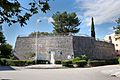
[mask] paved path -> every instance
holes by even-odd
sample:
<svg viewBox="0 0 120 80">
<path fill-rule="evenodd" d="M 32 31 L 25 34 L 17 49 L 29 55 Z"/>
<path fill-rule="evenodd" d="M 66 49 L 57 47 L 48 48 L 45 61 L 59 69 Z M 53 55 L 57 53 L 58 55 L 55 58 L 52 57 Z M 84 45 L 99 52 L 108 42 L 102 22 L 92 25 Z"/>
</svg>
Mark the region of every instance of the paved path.
<svg viewBox="0 0 120 80">
<path fill-rule="evenodd" d="M 120 77 L 111 76 L 111 74 L 118 72 L 119 71 L 116 71 L 120 69 L 120 66 L 118 65 L 114 65 L 112 66 L 105 66 L 101 67 L 87 68 L 77 68 L 61 69 L 23 69 L 23 68 L 21 69 L 17 68 L 17 70 L 12 70 L 0 71 L 0 79 L 3 80 L 1 79 L 12 80 L 120 80 Z"/>
</svg>

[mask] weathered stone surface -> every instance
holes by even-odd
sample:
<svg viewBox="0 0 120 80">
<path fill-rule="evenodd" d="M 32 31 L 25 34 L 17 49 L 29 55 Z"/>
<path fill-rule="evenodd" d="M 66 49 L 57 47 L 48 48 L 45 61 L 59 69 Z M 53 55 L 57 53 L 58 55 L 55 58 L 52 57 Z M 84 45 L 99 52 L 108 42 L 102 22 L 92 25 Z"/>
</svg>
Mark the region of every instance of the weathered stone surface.
<svg viewBox="0 0 120 80">
<path fill-rule="evenodd" d="M 55 60 L 62 60 L 67 59 L 68 56 L 75 57 L 79 56 L 83 54 L 85 54 L 91 59 L 109 59 L 114 58 L 114 51 L 115 53 L 114 45 L 110 43 L 100 41 L 96 41 L 94 38 L 78 36 L 62 36 L 59 35 L 55 36 L 38 36 L 37 42 L 38 44 L 38 50 L 37 48 L 39 59 L 42 60 L 50 60 L 50 52 L 54 51 L 55 53 Z M 14 51 L 15 51 L 14 53 L 18 58 L 23 60 L 26 59 L 33 59 L 31 58 L 30 58 L 30 54 L 35 54 L 36 48 L 36 44 L 35 40 L 36 40 L 35 36 L 31 37 L 19 37 L 17 38 Z"/>
<path fill-rule="evenodd" d="M 101 41 L 96 41 L 94 38 L 86 37 L 73 36 L 73 48 L 75 57 L 80 55 L 85 54 L 91 59 L 110 59 L 115 57 L 115 54 L 114 56 L 115 52 L 114 45 L 113 44 Z"/>
</svg>

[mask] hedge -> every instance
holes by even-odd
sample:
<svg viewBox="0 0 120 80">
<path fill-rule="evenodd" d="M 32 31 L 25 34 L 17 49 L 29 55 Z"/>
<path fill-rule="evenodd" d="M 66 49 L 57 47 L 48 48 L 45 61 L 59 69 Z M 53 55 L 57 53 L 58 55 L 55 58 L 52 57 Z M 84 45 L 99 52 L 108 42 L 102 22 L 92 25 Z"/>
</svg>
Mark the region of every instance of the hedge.
<svg viewBox="0 0 120 80">
<path fill-rule="evenodd" d="M 57 60 L 56 59 L 55 64 L 62 64 L 62 61 L 61 60 Z"/>
<path fill-rule="evenodd" d="M 35 61 L 33 60 L 14 60 L 2 58 L 0 60 L 0 65 L 9 66 L 24 66 L 31 65 L 35 64 Z M 87 61 L 85 60 L 73 60 L 75 61 L 69 60 L 65 60 L 61 62 L 59 59 L 58 61 L 55 61 L 55 64 L 61 64 L 62 63 L 63 66 L 68 67 L 73 67 L 73 64 L 76 64 L 78 68 L 79 67 L 84 67 L 87 63 Z M 90 61 L 88 62 L 90 66 L 100 66 L 107 65 L 118 64 L 119 63 L 120 65 L 120 57 L 119 59 L 115 59 L 103 60 L 96 60 Z M 38 59 L 37 64 L 46 64 L 49 63 L 47 64 L 51 63 L 47 60 L 39 60 Z"/>
<path fill-rule="evenodd" d="M 31 60 L 12 60 L 3 58 L 1 59 L 0 60 L 0 65 L 7 66 L 24 66 L 31 65 L 35 64 L 35 61 Z"/>
<path fill-rule="evenodd" d="M 72 63 L 74 64 L 78 61 L 80 61 L 80 59 L 81 58 L 77 57 L 72 59 Z"/>
<path fill-rule="evenodd" d="M 1 59 L 0 60 L 0 65 L 13 66 L 21 66 L 34 65 L 35 63 L 35 61 L 33 60 L 14 60 L 3 58 Z M 37 60 L 37 64 L 49 64 L 51 63 L 47 60 Z"/>
<path fill-rule="evenodd" d="M 65 60 L 63 61 L 62 62 L 62 66 L 69 67 L 73 67 L 72 61 L 70 60 Z"/>
<path fill-rule="evenodd" d="M 87 61 L 85 60 L 79 60 L 81 61 L 77 61 L 74 63 L 78 66 L 76 67 L 83 67 L 87 65 Z"/>
<path fill-rule="evenodd" d="M 118 59 L 119 65 L 120 63 L 120 56 Z"/>
<path fill-rule="evenodd" d="M 113 59 L 106 60 L 105 59 L 106 65 L 110 65 L 119 64 L 118 58 Z"/>
<path fill-rule="evenodd" d="M 47 60 L 37 60 L 37 64 L 49 64 L 51 63 Z"/>
<path fill-rule="evenodd" d="M 112 65 L 119 64 L 119 60 L 116 58 L 114 59 L 110 59 L 106 60 L 108 59 L 104 60 L 96 60 L 90 61 L 88 62 L 90 66 L 99 66 L 108 65 Z"/>
<path fill-rule="evenodd" d="M 0 65 L 6 65 L 6 59 L 5 58 L 1 58 L 0 61 Z"/>
<path fill-rule="evenodd" d="M 92 61 L 89 61 L 89 65 L 93 67 L 98 66 L 102 66 L 106 64 L 106 62 L 105 61 L 101 61 L 96 60 Z"/>
</svg>

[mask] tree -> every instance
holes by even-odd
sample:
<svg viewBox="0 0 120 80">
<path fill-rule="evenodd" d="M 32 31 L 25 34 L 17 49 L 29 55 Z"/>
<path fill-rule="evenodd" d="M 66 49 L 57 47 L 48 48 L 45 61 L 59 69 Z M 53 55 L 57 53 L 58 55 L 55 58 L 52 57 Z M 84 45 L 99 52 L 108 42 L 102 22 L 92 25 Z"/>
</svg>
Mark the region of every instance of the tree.
<svg viewBox="0 0 120 80">
<path fill-rule="evenodd" d="M 11 45 L 6 43 L 7 44 L 4 44 L 0 45 L 0 57 L 5 58 L 10 58 L 12 55 L 12 46 Z"/>
<path fill-rule="evenodd" d="M 115 34 L 120 34 L 120 19 L 119 17 L 116 21 L 117 25 L 116 27 L 112 27 L 115 29 Z"/>
<path fill-rule="evenodd" d="M 95 30 L 93 17 L 92 16 L 91 23 L 91 37 L 95 38 Z"/>
<path fill-rule="evenodd" d="M 55 35 L 52 33 L 47 32 L 31 32 L 33 33 L 29 34 L 29 37 L 35 37 L 36 35 L 36 33 L 37 33 L 38 37 L 40 35 L 47 35 L 45 36 L 51 35 Z"/>
<path fill-rule="evenodd" d="M 80 21 L 77 16 L 76 13 L 72 12 L 74 13 L 70 13 L 64 12 L 62 13 L 58 12 L 54 14 L 53 13 L 52 19 L 53 17 L 54 22 L 51 23 L 55 26 L 52 28 L 54 28 L 53 32 L 57 34 L 61 34 L 68 35 L 70 33 L 75 33 L 79 32 L 80 28 L 77 28 L 77 26 L 79 26 L 81 22 Z"/>
<path fill-rule="evenodd" d="M 50 10 L 50 7 L 48 3 L 49 0 L 34 0 L 31 2 L 28 0 L 27 0 L 29 5 L 26 9 L 23 5 L 22 6 L 18 0 L 0 0 L 0 24 L 1 24 L 5 23 L 3 22 L 8 23 L 9 26 L 15 23 L 19 23 L 22 27 L 23 26 L 28 23 L 25 22 L 30 19 L 31 16 L 38 13 L 38 12 L 39 7 L 41 11 L 45 13 L 46 13 L 47 10 Z"/>
<path fill-rule="evenodd" d="M 2 26 L 0 26 L 0 59 L 1 57 L 4 58 L 10 58 L 12 55 L 12 51 L 11 53 L 12 49 L 12 46 L 9 44 L 7 44 L 4 36 L 2 30 Z"/>
<path fill-rule="evenodd" d="M 2 26 L 0 26 L 0 45 L 6 42 L 5 38 L 2 31 Z"/>
</svg>

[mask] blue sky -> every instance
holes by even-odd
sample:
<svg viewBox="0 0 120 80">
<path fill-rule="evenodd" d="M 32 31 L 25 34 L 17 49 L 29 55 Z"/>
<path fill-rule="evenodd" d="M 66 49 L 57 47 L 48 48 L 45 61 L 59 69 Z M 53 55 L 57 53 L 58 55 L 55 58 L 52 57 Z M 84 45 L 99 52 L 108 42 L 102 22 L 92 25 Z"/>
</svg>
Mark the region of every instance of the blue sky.
<svg viewBox="0 0 120 80">
<path fill-rule="evenodd" d="M 79 34 L 85 34 L 90 36 L 90 18 L 93 17 L 94 17 L 95 26 L 96 32 L 96 37 L 100 39 L 103 39 L 104 36 L 108 34 L 110 34 L 114 32 L 112 28 L 116 25 L 115 21 L 119 16 L 120 18 L 120 0 L 53 0 L 55 1 L 51 0 L 50 1 L 51 10 L 46 13 L 47 14 L 40 12 L 39 14 L 35 15 L 27 22 L 29 24 L 22 27 L 19 26 L 21 25 L 15 24 L 11 26 L 10 27 L 5 24 L 3 26 L 3 31 L 6 38 L 7 42 L 13 45 L 14 47 L 16 39 L 18 35 L 23 36 L 30 34 L 30 33 L 35 31 L 48 32 L 52 32 L 53 28 L 53 26 L 50 22 L 52 21 L 51 16 L 58 11 L 61 12 L 65 11 L 70 12 L 76 12 L 80 20 L 81 18 L 82 22 L 78 27 L 80 28 L 80 30 Z M 25 4 L 27 4 L 27 1 L 23 0 L 19 0 L 24 6 L 25 7 L 29 7 Z M 38 19 L 42 20 L 42 22 L 38 23 L 37 22 Z"/>
</svg>

